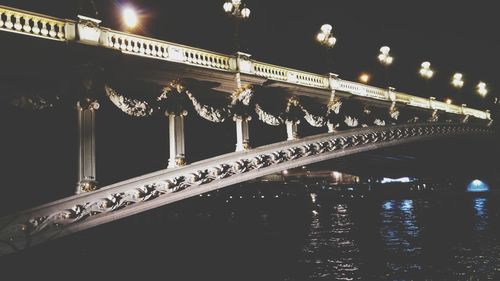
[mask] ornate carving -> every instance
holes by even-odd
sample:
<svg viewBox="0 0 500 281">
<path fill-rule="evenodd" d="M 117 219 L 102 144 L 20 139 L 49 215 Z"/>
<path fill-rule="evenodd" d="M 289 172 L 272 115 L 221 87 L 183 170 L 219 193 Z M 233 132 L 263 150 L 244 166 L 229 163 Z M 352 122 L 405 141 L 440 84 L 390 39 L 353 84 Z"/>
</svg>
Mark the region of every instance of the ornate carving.
<svg viewBox="0 0 500 281">
<path fill-rule="evenodd" d="M 185 91 L 187 95 L 191 101 L 195 110 L 198 114 L 200 116 L 205 119 L 209 121 L 218 123 L 223 122 L 225 121 L 228 115 L 228 114 L 227 110 L 223 109 L 217 109 L 207 105 L 203 105 L 200 103 L 198 101 L 190 91 Z"/>
<path fill-rule="evenodd" d="M 283 120 L 281 117 L 277 117 L 269 113 L 264 111 L 260 106 L 261 105 L 257 104 L 255 106 L 255 111 L 259 119 L 260 120 L 265 123 L 269 125 L 276 126 L 283 124 Z"/>
<path fill-rule="evenodd" d="M 384 127 L 384 130 L 366 131 L 352 135 L 337 136 L 333 135 L 328 139 L 312 140 L 291 145 L 285 148 L 268 151 L 262 154 L 253 155 L 246 153 L 239 154 L 237 159 L 191 171 L 185 174 L 131 188 L 125 191 L 110 194 L 104 198 L 97 199 L 82 203 L 76 204 L 72 207 L 55 212 L 49 215 L 37 216 L 21 221 L 9 228 L 24 234 L 17 233 L 11 237 L 30 237 L 48 229 L 57 228 L 79 222 L 95 215 L 110 212 L 140 202 L 153 200 L 164 195 L 199 186 L 215 181 L 251 171 L 294 160 L 350 147 L 355 147 L 368 144 L 433 134 L 444 135 L 475 132 L 487 132 L 486 129 L 474 129 L 465 125 L 427 125 L 423 124 L 410 127 Z"/>
<path fill-rule="evenodd" d="M 105 88 L 107 96 L 113 104 L 126 114 L 137 117 L 143 117 L 152 115 L 153 109 L 147 102 L 134 99 L 130 99 L 123 96 L 119 94 L 113 89 L 107 85 L 105 85 Z"/>
</svg>

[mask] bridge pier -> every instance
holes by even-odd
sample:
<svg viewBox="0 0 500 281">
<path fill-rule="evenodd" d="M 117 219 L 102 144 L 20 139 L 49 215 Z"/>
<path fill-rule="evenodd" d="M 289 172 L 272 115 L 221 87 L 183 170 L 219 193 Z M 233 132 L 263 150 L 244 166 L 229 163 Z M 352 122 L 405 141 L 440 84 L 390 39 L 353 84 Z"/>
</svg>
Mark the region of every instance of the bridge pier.
<svg viewBox="0 0 500 281">
<path fill-rule="evenodd" d="M 185 156 L 185 151 L 184 128 L 184 118 L 187 114 L 187 110 L 177 114 L 173 113 L 165 113 L 168 117 L 169 121 L 169 149 L 170 155 L 167 168 L 175 168 L 180 167 L 186 165 Z"/>
<path fill-rule="evenodd" d="M 300 122 L 299 120 L 295 121 L 288 120 L 286 121 L 285 121 L 287 133 L 287 140 L 295 140 L 300 138 L 298 132 L 298 125 Z"/>
<path fill-rule="evenodd" d="M 251 119 L 251 117 L 234 116 L 233 120 L 235 121 L 236 125 L 236 141 L 237 139 L 236 147 L 236 151 L 245 151 L 250 149 L 249 132 L 249 125 L 248 123 Z"/>
<path fill-rule="evenodd" d="M 99 107 L 99 103 L 90 99 L 85 99 L 85 100 L 77 102 L 77 107 L 79 134 L 79 167 L 78 180 L 76 194 L 92 191 L 97 189 L 95 161 L 95 125 L 96 111 Z"/>
</svg>

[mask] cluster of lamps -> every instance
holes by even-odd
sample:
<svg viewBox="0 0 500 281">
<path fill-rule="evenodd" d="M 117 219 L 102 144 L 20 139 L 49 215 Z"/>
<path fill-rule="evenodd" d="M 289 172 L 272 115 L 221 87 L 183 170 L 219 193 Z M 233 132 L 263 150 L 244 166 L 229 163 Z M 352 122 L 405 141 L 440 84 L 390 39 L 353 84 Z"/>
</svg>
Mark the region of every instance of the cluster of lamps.
<svg viewBox="0 0 500 281">
<path fill-rule="evenodd" d="M 230 0 L 232 1 L 228 1 L 223 4 L 223 8 L 226 13 L 241 19 L 246 19 L 250 17 L 250 13 L 251 13 L 250 9 L 245 6 L 244 5 L 241 9 L 242 4 L 241 0 Z"/>
<path fill-rule="evenodd" d="M 335 45 L 336 41 L 336 39 L 333 35 L 332 30 L 332 26 L 329 24 L 323 24 L 320 29 L 320 30 L 317 34 L 316 38 L 319 44 L 323 45 L 329 48 L 331 48 Z"/>
<path fill-rule="evenodd" d="M 390 48 L 387 46 L 382 46 L 380 49 L 380 53 L 377 58 L 381 64 L 387 67 L 388 66 L 392 64 L 394 59 L 389 53 L 390 52 Z"/>
</svg>

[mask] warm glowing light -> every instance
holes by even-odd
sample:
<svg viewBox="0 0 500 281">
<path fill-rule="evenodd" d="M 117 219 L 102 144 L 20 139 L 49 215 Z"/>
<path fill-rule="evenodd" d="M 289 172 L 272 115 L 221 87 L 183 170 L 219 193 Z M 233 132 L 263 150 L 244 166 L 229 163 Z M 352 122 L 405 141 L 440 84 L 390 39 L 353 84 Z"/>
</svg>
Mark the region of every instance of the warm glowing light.
<svg viewBox="0 0 500 281">
<path fill-rule="evenodd" d="M 138 23 L 138 17 L 136 11 L 129 7 L 125 7 L 122 12 L 123 20 L 126 26 L 130 28 L 134 28 Z"/>
<path fill-rule="evenodd" d="M 448 99 L 445 100 L 445 103 L 448 104 L 452 104 L 452 100 L 448 98 Z"/>
<path fill-rule="evenodd" d="M 463 77 L 464 76 L 460 73 L 455 73 L 452 78 L 452 80 L 451 84 L 456 88 L 462 88 L 464 84 Z"/>
<path fill-rule="evenodd" d="M 232 4 L 236 6 L 241 4 L 241 0 L 232 0 Z"/>
<path fill-rule="evenodd" d="M 370 81 L 371 77 L 370 75 L 366 73 L 362 73 L 359 77 L 359 81 L 363 83 L 368 83 Z"/>
<path fill-rule="evenodd" d="M 384 66 L 388 66 L 392 64 L 394 58 L 389 54 L 390 50 L 391 49 L 387 46 L 382 46 L 380 49 L 380 54 L 378 55 L 378 59 Z"/>
<path fill-rule="evenodd" d="M 288 173 L 288 170 L 284 170 L 282 171 L 283 175 L 288 175 L 289 171 Z"/>
</svg>

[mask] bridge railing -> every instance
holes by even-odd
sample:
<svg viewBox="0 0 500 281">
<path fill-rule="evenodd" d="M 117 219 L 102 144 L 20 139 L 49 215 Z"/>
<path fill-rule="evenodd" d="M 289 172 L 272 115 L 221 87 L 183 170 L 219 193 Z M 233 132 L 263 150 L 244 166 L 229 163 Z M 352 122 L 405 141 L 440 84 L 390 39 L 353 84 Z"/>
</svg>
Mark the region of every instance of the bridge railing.
<svg viewBox="0 0 500 281">
<path fill-rule="evenodd" d="M 468 115 L 483 119 L 491 119 L 489 112 L 445 103 L 431 99 L 427 99 L 388 89 L 379 88 L 338 78 L 334 75 L 321 75 L 270 64 L 251 59 L 249 55 L 243 61 L 239 54 L 235 56 L 222 54 L 179 44 L 99 27 L 98 23 L 94 26 L 87 24 L 90 22 L 78 22 L 56 18 L 0 5 L 0 30 L 49 39 L 63 41 L 75 40 L 82 43 L 91 44 L 114 49 L 127 54 L 141 56 L 180 63 L 194 66 L 235 73 L 239 71 L 243 73 L 259 76 L 267 79 L 315 88 L 345 92 L 359 96 L 392 102 L 397 102 L 421 108 L 443 111 L 461 115 Z M 90 36 L 84 34 L 81 32 L 89 32 Z"/>
<path fill-rule="evenodd" d="M 45 15 L 12 8 L 0 5 L 0 30 L 17 33 L 49 39 L 62 41 L 66 41 L 66 24 L 72 21 L 60 19 Z"/>
<path fill-rule="evenodd" d="M 107 29 L 102 29 L 103 32 L 101 36 L 104 40 L 103 44 L 107 47 L 119 50 L 125 53 L 159 59 L 188 64 L 196 66 L 226 71 L 232 70 L 231 62 L 234 58 L 230 56 L 200 49 L 164 41 Z"/>
</svg>

